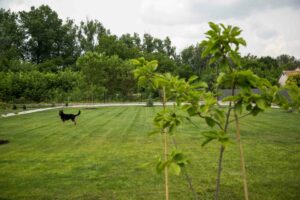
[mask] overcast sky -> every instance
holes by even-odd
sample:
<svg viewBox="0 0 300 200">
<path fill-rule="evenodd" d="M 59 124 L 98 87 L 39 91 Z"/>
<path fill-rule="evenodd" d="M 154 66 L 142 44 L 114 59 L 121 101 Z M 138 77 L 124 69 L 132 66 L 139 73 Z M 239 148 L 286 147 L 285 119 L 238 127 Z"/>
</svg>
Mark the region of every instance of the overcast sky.
<svg viewBox="0 0 300 200">
<path fill-rule="evenodd" d="M 204 34 L 208 29 L 207 23 L 210 21 L 238 26 L 243 30 L 242 35 L 247 40 L 247 47 L 242 49 L 243 54 L 249 53 L 260 56 L 270 55 L 274 57 L 283 54 L 288 54 L 300 58 L 300 0 L 0 0 L 0 7 L 14 11 L 29 10 L 31 6 L 38 6 L 42 4 L 48 4 L 63 19 L 69 18 L 74 19 L 77 23 L 82 20 L 89 19 L 97 19 L 108 29 L 114 34 L 120 35 L 124 33 L 132 33 L 136 32 L 140 34 L 149 33 L 154 36 L 162 39 L 169 36 L 179 51 L 188 46 L 199 42 L 205 38 Z"/>
</svg>

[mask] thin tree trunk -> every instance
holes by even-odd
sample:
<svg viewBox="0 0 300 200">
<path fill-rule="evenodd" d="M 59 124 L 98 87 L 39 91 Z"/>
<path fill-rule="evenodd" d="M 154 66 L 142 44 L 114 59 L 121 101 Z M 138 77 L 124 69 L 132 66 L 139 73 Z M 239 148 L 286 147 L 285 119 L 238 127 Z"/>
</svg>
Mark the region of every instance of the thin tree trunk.
<svg viewBox="0 0 300 200">
<path fill-rule="evenodd" d="M 224 150 L 224 146 L 222 145 L 221 144 L 219 156 L 218 167 L 218 172 L 216 182 L 215 200 L 218 200 L 219 190 L 220 186 L 220 182 L 222 167 L 222 162 Z"/>
<path fill-rule="evenodd" d="M 247 184 L 246 171 L 244 157 L 243 149 L 241 141 L 240 132 L 239 120 L 237 115 L 235 111 L 234 110 L 234 114 L 236 125 L 236 132 L 237 142 L 239 146 L 240 158 L 241 176 L 242 176 L 244 189 L 245 200 L 247 200 L 249 199 L 248 194 L 248 188 Z"/>
<path fill-rule="evenodd" d="M 225 148 L 222 144 L 220 148 L 220 149 L 218 165 L 218 172 L 216 181 L 216 185 L 215 198 L 213 199 L 218 200 L 220 187 L 221 174 L 222 170 L 222 165 L 223 155 Z M 226 120 L 224 130 L 225 134 L 226 133 L 228 128 L 230 115 L 232 107 L 232 102 L 230 101 L 228 110 L 226 116 Z M 233 84 L 232 92 L 232 96 L 234 96 L 234 93 L 235 87 Z"/>
<path fill-rule="evenodd" d="M 168 159 L 168 139 L 167 130 L 163 130 L 164 140 L 164 161 L 167 161 Z M 164 173 L 165 177 L 165 196 L 166 200 L 169 200 L 169 194 L 168 177 L 168 169 L 166 165 L 165 167 Z M 163 108 L 165 111 L 166 107 L 166 100 L 165 87 L 163 87 L 163 92 L 162 90 L 163 94 L 162 94 L 163 96 Z"/>
<path fill-rule="evenodd" d="M 165 168 L 165 173 L 164 171 L 165 177 L 165 194 L 166 200 L 169 200 L 169 196 L 168 181 L 168 169 L 166 165 Z M 168 132 L 164 131 L 164 160 L 167 161 L 168 159 L 168 147 L 167 142 L 168 140 L 167 133 Z"/>
</svg>

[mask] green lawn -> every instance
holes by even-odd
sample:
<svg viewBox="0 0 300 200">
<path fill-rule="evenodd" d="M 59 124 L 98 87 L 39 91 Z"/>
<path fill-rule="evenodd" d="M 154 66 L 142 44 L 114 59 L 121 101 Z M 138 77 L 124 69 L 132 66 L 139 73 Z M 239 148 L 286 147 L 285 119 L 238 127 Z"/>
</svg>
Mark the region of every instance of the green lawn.
<svg viewBox="0 0 300 200">
<path fill-rule="evenodd" d="M 107 200 L 120 199 L 128 200 L 135 199 L 155 200 L 164 198 L 163 175 L 158 175 L 153 168 L 144 164 L 154 161 L 156 156 L 162 153 L 162 141 L 160 135 L 148 137 L 147 133 L 152 129 L 152 116 L 161 108 L 133 107 L 110 107 L 112 108 L 82 109 L 76 127 L 70 122 L 62 123 L 58 116 L 58 111 L 54 110 L 6 118 L 0 118 L 0 139 L 10 141 L 0 146 L 0 199 L 50 199 L 103 199 Z M 270 110 L 257 117 L 249 117 L 241 119 L 242 137 L 244 147 L 250 196 L 250 200 L 300 200 L 300 115 L 279 110 Z M 215 180 L 219 146 L 215 141 L 202 148 L 203 139 L 200 135 L 198 129 L 191 125 L 186 124 L 177 131 L 175 136 L 179 147 L 187 154 L 191 161 L 187 170 L 200 199 L 212 199 L 215 187 Z M 239 200 L 243 198 L 243 190 L 239 172 L 239 160 L 237 144 L 233 143 L 226 150 L 224 156 L 224 165 L 221 183 L 221 199 L 228 200 Z M 179 176 L 170 175 L 170 195 L 172 200 L 193 199 L 184 175 Z M 194 120 L 200 127 L 207 128 L 201 120 Z M 77 109 L 68 109 L 67 112 L 77 113 Z"/>
</svg>

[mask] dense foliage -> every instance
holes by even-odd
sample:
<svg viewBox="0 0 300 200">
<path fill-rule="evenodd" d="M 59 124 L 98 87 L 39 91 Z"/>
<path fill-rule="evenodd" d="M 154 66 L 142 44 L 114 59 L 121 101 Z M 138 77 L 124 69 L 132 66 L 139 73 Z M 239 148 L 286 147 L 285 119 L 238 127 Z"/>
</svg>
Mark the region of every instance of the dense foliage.
<svg viewBox="0 0 300 200">
<path fill-rule="evenodd" d="M 299 88 L 300 86 L 300 73 L 296 73 L 298 74 L 294 74 L 288 77 L 287 82 L 287 84 L 294 84 L 292 83 L 296 84 Z"/>
<path fill-rule="evenodd" d="M 207 82 L 210 89 L 214 87 L 213 83 L 220 69 L 209 62 L 210 58 L 201 58 L 203 48 L 198 44 L 187 47 L 178 53 L 172 43 L 169 37 L 162 39 L 156 38 L 147 33 L 142 36 L 136 33 L 131 34 L 127 33 L 120 36 L 114 35 L 97 20 L 86 20 L 76 24 L 72 19 L 62 20 L 55 11 L 45 4 L 39 7 L 33 7 L 28 11 L 14 12 L 0 8 L 0 67 L 1 77 L 0 100 L 8 102 L 27 101 L 33 102 L 50 101 L 65 101 L 69 99 L 73 101 L 133 100 L 139 98 L 142 92 L 142 98 L 146 98 L 148 91 L 139 89 L 131 74 L 134 67 L 128 60 L 139 57 L 143 57 L 147 60 L 157 60 L 159 64 L 157 70 L 161 73 L 169 72 L 174 75 L 187 79 L 193 75 L 197 75 L 201 80 Z M 276 58 L 268 57 L 257 57 L 250 54 L 242 58 L 241 65 L 244 69 L 252 69 L 256 74 L 269 80 L 272 84 L 276 84 L 282 70 L 290 70 L 300 66 L 300 61 L 293 56 L 283 55 Z M 48 79 L 60 80 L 63 74 L 67 75 L 65 79 L 52 85 Z M 38 90 L 43 91 L 38 93 L 33 85 L 38 86 Z"/>
<path fill-rule="evenodd" d="M 32 71 L 28 72 L 0 72 L 0 99 L 7 102 L 14 101 L 17 103 L 24 103 L 28 101 L 35 102 L 47 101 L 48 102 L 61 102 L 65 100 L 68 96 L 73 98 L 75 100 L 80 100 L 80 92 L 76 89 L 82 87 L 83 79 L 81 73 L 73 72 L 69 70 L 65 71 L 61 71 L 57 73 L 47 72 Z"/>
</svg>

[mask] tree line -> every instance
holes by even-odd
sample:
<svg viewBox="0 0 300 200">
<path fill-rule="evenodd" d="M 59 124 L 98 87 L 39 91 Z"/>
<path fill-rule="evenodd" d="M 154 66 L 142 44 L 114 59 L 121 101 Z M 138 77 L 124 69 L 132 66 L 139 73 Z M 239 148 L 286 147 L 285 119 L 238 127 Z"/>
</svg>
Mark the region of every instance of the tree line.
<svg viewBox="0 0 300 200">
<path fill-rule="evenodd" d="M 214 86 L 213 82 L 219 73 L 218 64 L 211 65 L 210 57 L 202 58 L 203 48 L 198 44 L 189 46 L 178 53 L 172 43 L 169 37 L 163 39 L 157 38 L 147 33 L 141 36 L 136 33 L 118 36 L 114 34 L 99 21 L 88 19 L 77 24 L 72 19 L 62 20 L 55 11 L 45 4 L 38 7 L 33 7 L 28 11 L 14 12 L 0 8 L 0 100 L 6 102 L 64 102 L 68 100 L 74 101 L 139 100 L 146 96 L 147 91 L 138 87 L 132 73 L 135 68 L 128 60 L 143 57 L 147 60 L 157 60 L 159 64 L 157 70 L 161 73 L 169 72 L 182 78 L 187 79 L 193 75 L 197 75 L 201 80 L 207 82 L 211 90 Z M 283 55 L 274 58 L 269 56 L 259 57 L 250 54 L 241 58 L 241 65 L 245 69 L 250 69 L 260 76 L 266 78 L 273 84 L 277 84 L 279 77 L 283 70 L 291 70 L 300 66 L 300 61 L 293 56 Z"/>
</svg>

